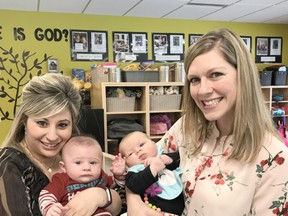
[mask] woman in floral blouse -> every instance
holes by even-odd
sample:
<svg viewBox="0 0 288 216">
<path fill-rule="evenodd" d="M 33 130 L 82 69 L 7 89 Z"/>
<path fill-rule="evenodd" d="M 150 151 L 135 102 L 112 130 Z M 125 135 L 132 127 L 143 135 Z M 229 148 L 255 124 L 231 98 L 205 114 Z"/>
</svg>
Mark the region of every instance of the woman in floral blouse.
<svg viewBox="0 0 288 216">
<path fill-rule="evenodd" d="M 184 65 L 187 76 L 183 98 L 183 117 L 177 121 L 159 142 L 168 151 L 179 150 L 181 160 L 180 166 L 183 170 L 182 181 L 184 190 L 185 202 L 184 216 L 208 216 L 212 215 L 231 216 L 246 216 L 250 215 L 265 216 L 283 216 L 288 215 L 288 204 L 287 200 L 288 184 L 288 149 L 277 133 L 273 121 L 264 101 L 259 81 L 258 72 L 250 53 L 242 39 L 227 29 L 220 29 L 206 34 L 190 47 L 186 53 Z M 136 195 L 128 191 L 127 197 L 128 203 L 128 214 L 135 215 L 159 215 L 142 204 Z M 142 207 L 141 214 L 136 210 Z M 129 204 L 134 201 L 133 206 Z"/>
</svg>

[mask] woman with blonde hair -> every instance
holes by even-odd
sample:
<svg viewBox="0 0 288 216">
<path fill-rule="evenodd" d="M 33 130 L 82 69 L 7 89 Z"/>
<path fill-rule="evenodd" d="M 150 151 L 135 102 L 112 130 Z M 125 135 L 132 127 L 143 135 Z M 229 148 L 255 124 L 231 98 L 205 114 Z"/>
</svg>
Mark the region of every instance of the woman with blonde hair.
<svg viewBox="0 0 288 216">
<path fill-rule="evenodd" d="M 81 98 L 78 91 L 69 78 L 60 74 L 52 73 L 44 74 L 46 75 L 33 77 L 23 89 L 22 96 L 22 102 L 16 114 L 11 127 L 3 143 L 0 153 L 0 215 L 19 215 L 32 216 L 41 215 L 38 203 L 38 199 L 41 189 L 49 183 L 53 174 L 60 171 L 58 164 L 60 159 L 59 152 L 68 139 L 74 134 L 78 133 L 77 125 L 81 103 Z M 69 205 L 69 209 L 65 215 L 91 215 L 98 207 L 105 206 L 107 202 L 111 202 L 111 198 L 107 199 L 107 192 L 101 188 L 92 188 L 74 197 L 73 201 Z M 115 191 L 111 191 L 113 198 L 112 204 L 107 208 L 116 215 L 120 210 L 120 198 Z"/>
<path fill-rule="evenodd" d="M 183 101 L 183 117 L 177 121 L 158 143 L 168 151 L 177 148 L 180 154 L 180 166 L 183 171 L 182 180 L 185 203 L 185 208 L 182 215 L 186 216 L 199 215 L 214 215 L 231 216 L 256 215 L 260 216 L 284 215 L 288 213 L 287 191 L 288 185 L 288 150 L 279 136 L 274 125 L 272 118 L 263 98 L 257 69 L 249 51 L 240 37 L 228 29 L 221 29 L 209 32 L 194 43 L 187 51 L 184 62 L 187 79 L 185 83 Z M 136 195 L 128 191 L 127 195 L 128 205 L 128 213 L 133 215 L 141 206 L 145 215 L 160 215 L 145 206 Z M 133 207 L 129 204 L 134 201 Z"/>
</svg>

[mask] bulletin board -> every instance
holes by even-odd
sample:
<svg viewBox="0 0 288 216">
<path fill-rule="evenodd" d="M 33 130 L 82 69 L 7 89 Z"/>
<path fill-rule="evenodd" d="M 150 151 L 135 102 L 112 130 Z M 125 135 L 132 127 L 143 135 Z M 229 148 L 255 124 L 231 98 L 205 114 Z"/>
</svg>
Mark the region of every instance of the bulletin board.
<svg viewBox="0 0 288 216">
<path fill-rule="evenodd" d="M 102 31 L 74 30 L 70 30 L 71 58 L 72 61 L 100 61 L 107 62 L 108 60 L 108 46 L 107 31 Z"/>
</svg>

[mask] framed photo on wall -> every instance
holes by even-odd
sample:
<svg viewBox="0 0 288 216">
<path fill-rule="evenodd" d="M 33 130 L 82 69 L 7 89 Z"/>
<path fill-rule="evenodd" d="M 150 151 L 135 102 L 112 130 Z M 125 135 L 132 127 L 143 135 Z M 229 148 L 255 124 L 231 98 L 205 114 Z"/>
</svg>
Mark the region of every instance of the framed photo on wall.
<svg viewBox="0 0 288 216">
<path fill-rule="evenodd" d="M 250 36 L 240 36 L 246 45 L 250 52 L 251 52 L 252 48 L 252 37 Z"/>
<path fill-rule="evenodd" d="M 71 60 L 74 61 L 103 61 L 107 62 L 108 60 L 108 40 L 107 31 L 85 30 L 70 30 L 70 39 L 71 45 L 70 43 L 71 53 Z"/>
<path fill-rule="evenodd" d="M 283 54 L 280 52 L 282 52 L 281 47 L 282 49 L 282 38 L 270 38 L 270 55 L 279 55 Z"/>
<path fill-rule="evenodd" d="M 116 62 L 138 62 L 149 59 L 148 58 L 147 33 L 145 32 L 118 32 L 114 31 L 116 32 L 112 32 L 113 40 L 113 61 Z"/>
<path fill-rule="evenodd" d="M 266 38 L 262 37 L 257 37 L 256 40 L 256 55 L 260 56 L 264 55 L 268 55 L 268 42 L 269 42 L 268 38 L 264 37 Z"/>
<path fill-rule="evenodd" d="M 202 34 L 189 34 L 189 46 L 190 46 L 195 42 L 202 36 L 204 35 Z"/>
<path fill-rule="evenodd" d="M 282 37 L 256 37 L 256 53 L 255 51 L 256 56 L 255 57 L 256 63 L 282 63 Z"/>
<path fill-rule="evenodd" d="M 183 33 L 152 33 L 152 59 L 155 61 L 161 62 L 182 61 L 184 58 L 184 45 L 185 41 Z"/>
<path fill-rule="evenodd" d="M 54 58 L 49 58 L 47 62 L 48 62 L 48 72 L 53 73 L 57 73 L 58 71 L 58 59 Z"/>
</svg>

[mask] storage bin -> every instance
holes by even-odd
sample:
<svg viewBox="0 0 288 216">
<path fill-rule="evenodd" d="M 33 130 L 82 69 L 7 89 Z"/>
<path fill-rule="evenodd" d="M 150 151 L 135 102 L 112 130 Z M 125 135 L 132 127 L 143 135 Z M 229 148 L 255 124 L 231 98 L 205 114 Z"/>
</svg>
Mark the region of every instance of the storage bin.
<svg viewBox="0 0 288 216">
<path fill-rule="evenodd" d="M 113 97 L 109 97 L 111 98 L 106 98 L 107 113 L 108 112 L 124 112 L 135 111 L 135 97 L 125 97 L 121 98 Z"/>
<path fill-rule="evenodd" d="M 121 78 L 123 82 L 159 82 L 159 72 L 157 71 L 121 71 Z"/>
<path fill-rule="evenodd" d="M 95 83 L 108 82 L 108 70 L 107 68 L 99 67 L 100 68 L 95 68 L 91 70 L 92 83 Z"/>
<path fill-rule="evenodd" d="M 181 94 L 174 94 L 172 95 L 150 95 L 150 110 L 153 111 L 174 110 L 179 110 L 180 108 L 181 98 Z"/>
<path fill-rule="evenodd" d="M 285 71 L 276 71 L 272 73 L 272 85 L 286 85 L 287 72 Z"/>
<path fill-rule="evenodd" d="M 262 86 L 271 86 L 272 82 L 272 73 L 274 72 L 270 71 L 261 71 L 260 74 L 260 81 Z"/>
</svg>

